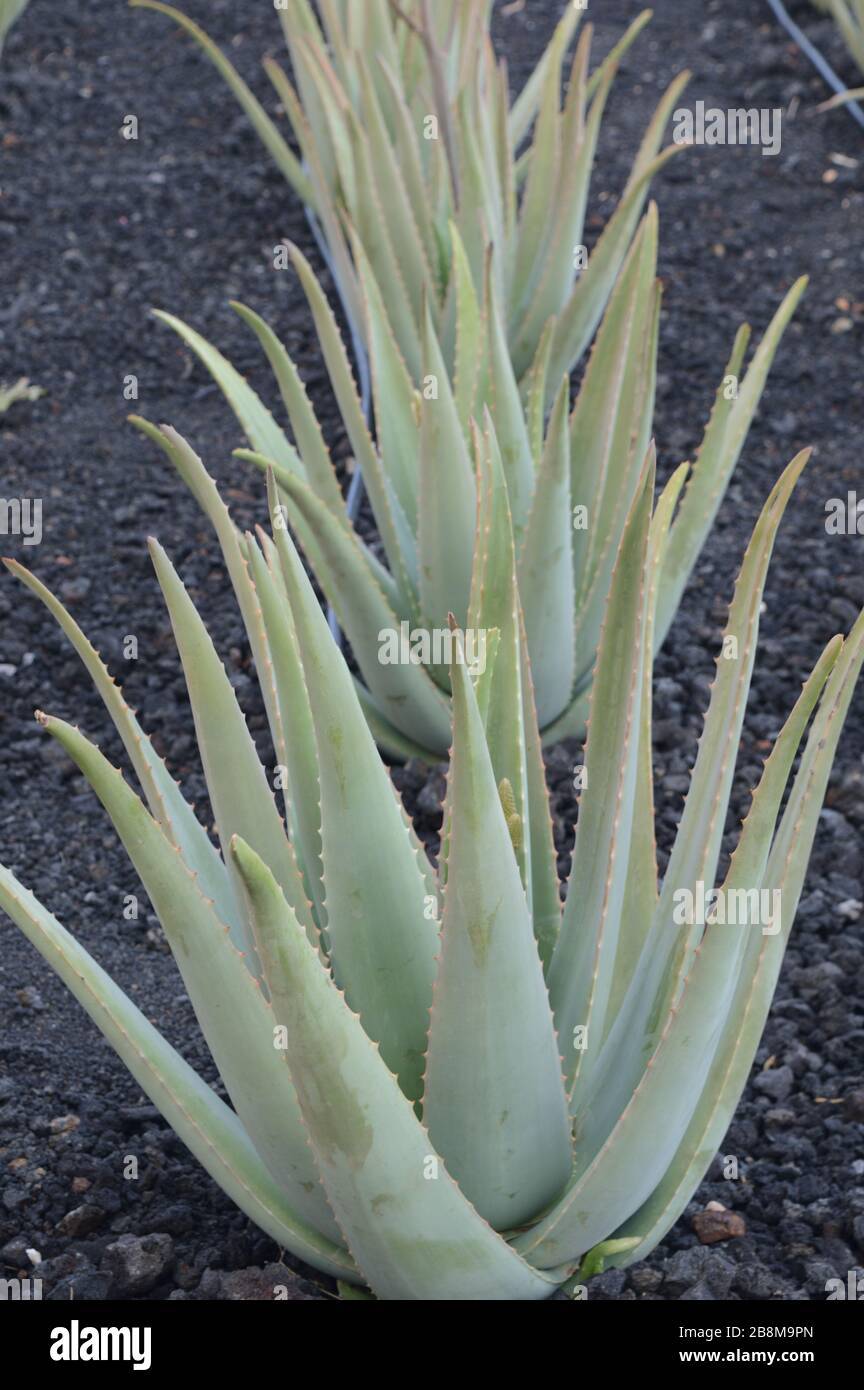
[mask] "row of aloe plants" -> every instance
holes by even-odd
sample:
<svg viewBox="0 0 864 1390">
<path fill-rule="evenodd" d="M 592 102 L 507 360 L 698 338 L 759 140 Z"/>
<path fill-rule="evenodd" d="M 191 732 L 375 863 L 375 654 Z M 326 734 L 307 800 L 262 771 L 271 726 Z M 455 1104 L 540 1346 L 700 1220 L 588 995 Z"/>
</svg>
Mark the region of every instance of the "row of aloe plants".
<svg viewBox="0 0 864 1390">
<path fill-rule="evenodd" d="M 664 880 L 658 882 L 652 766 L 652 663 L 739 456 L 781 335 L 804 286 L 791 289 L 739 384 L 748 331 L 740 330 L 693 469 L 678 467 L 656 500 L 652 423 L 659 311 L 656 210 L 643 204 L 674 95 L 662 102 L 624 195 L 582 277 L 559 283 L 555 249 L 581 236 L 587 184 L 606 93 L 633 29 L 592 79 L 583 32 L 561 106 L 561 65 L 577 23 L 572 8 L 515 105 L 490 47 L 490 5 L 321 1 L 322 30 L 305 0 L 280 7 L 298 88 L 270 64 L 301 158 L 206 36 L 193 30 L 233 86 L 295 190 L 321 218 L 348 311 L 371 365 L 375 419 L 370 429 L 333 313 L 307 260 L 293 251 L 342 418 L 368 488 L 382 545 L 378 554 L 355 531 L 301 377 L 270 326 L 241 305 L 274 370 L 293 440 L 220 353 L 185 324 L 170 320 L 225 390 L 266 480 L 269 529 L 241 535 L 195 451 L 171 429 L 135 422 L 163 450 L 214 526 L 245 624 L 278 766 L 263 768 L 219 656 L 166 554 L 151 548 L 183 665 L 219 843 L 214 845 L 85 635 L 41 580 L 9 565 L 53 613 L 87 667 L 121 736 L 144 799 L 78 729 L 44 713 L 36 716 L 83 770 L 112 821 L 159 916 L 231 1103 L 222 1102 L 10 870 L 0 868 L 0 904 L 60 974 L 178 1133 L 240 1207 L 294 1256 L 339 1280 L 344 1295 L 419 1300 L 539 1299 L 577 1288 L 605 1261 L 625 1265 L 649 1253 L 685 1208 L 719 1145 L 755 1056 L 794 917 L 832 760 L 864 655 L 864 619 L 827 645 L 775 741 L 720 889 L 746 904 L 737 921 L 676 924 L 676 894 L 714 885 L 756 648 L 763 587 L 778 525 L 807 454 L 796 457 L 772 490 L 747 548 L 729 614 L 689 792 Z M 574 858 L 562 908 L 541 742 L 578 729 L 589 715 Z M 394 753 L 450 754 L 440 853 L 434 867 L 416 837 L 374 743 Z M 428 668 L 377 660 L 375 637 L 401 623 L 447 628 L 450 658 Z M 338 612 L 363 679 L 355 678 L 331 636 L 291 533 Z M 568 376 L 600 325 L 573 410 Z M 485 661 L 472 668 L 465 651 L 470 632 L 486 635 Z M 420 145 L 417 122 L 436 116 L 439 140 Z M 781 904 L 768 928 L 758 916 L 764 892 Z M 392 192 L 392 216 L 380 217 L 380 179 Z"/>
</svg>

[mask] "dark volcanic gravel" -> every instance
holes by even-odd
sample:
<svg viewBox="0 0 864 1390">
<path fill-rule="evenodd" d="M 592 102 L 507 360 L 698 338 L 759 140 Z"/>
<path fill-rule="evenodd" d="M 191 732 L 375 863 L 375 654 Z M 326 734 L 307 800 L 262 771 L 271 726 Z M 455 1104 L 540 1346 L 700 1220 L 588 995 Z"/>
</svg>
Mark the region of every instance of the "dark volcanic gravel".
<svg viewBox="0 0 864 1390">
<path fill-rule="evenodd" d="M 226 305 L 232 296 L 266 312 L 300 363 L 341 459 L 348 453 L 332 414 L 303 299 L 290 273 L 274 273 L 271 248 L 286 235 L 315 256 L 303 215 L 215 74 L 166 20 L 105 0 L 46 8 L 36 0 L 9 36 L 0 73 L 0 382 L 27 374 L 46 394 L 0 417 L 0 494 L 43 498 L 45 537 L 38 549 L 6 537 L 3 544 L 57 589 L 108 659 L 192 798 L 203 796 L 182 679 L 143 539 L 158 532 L 209 622 L 264 750 L 268 740 L 238 616 L 207 523 L 153 450 L 123 423 L 129 409 L 176 424 L 201 452 L 244 522 L 263 514 L 259 481 L 230 459 L 238 427 L 209 378 L 147 310 L 165 306 L 213 338 L 271 401 L 274 395 L 254 343 Z M 780 351 L 759 419 L 656 674 L 656 758 L 660 850 L 667 853 L 686 784 L 732 579 L 758 509 L 783 464 L 805 443 L 817 447 L 782 530 L 771 574 L 730 824 L 730 843 L 765 750 L 827 638 L 849 627 L 864 601 L 864 540 L 825 534 L 825 501 L 864 486 L 861 369 L 864 322 L 864 139 L 846 114 L 812 115 L 826 93 L 803 58 L 753 0 L 658 0 L 654 22 L 626 61 L 610 102 L 592 194 L 591 237 L 603 224 L 651 108 L 677 69 L 693 69 L 688 102 L 784 108 L 783 153 L 766 159 L 753 149 L 698 148 L 676 159 L 657 184 L 665 297 L 656 431 L 664 474 L 694 450 L 738 323 L 745 315 L 760 334 L 789 283 L 807 271 L 812 285 Z M 777 1000 L 749 1087 L 721 1150 L 738 1161 L 738 1180 L 726 1179 L 721 1158 L 680 1223 L 646 1264 L 593 1281 L 592 1299 L 824 1299 L 826 1281 L 864 1263 L 864 931 L 862 877 L 864 691 L 859 691 L 845 733 Z M 206 1178 L 39 956 L 8 923 L 0 928 L 0 1277 L 25 1268 L 38 1250 L 47 1298 L 260 1299 L 282 1285 L 291 1297 L 326 1296 L 325 1279 L 309 1284 Z M 193 1065 L 215 1075 L 160 929 L 148 910 L 126 922 L 122 901 L 139 886 L 90 792 L 32 722 L 37 706 L 75 720 L 117 761 L 121 752 L 83 671 L 47 616 L 5 575 L 0 586 L 0 857 L 50 905 Z M 271 6 L 184 0 L 269 103 L 259 57 L 282 46 Z M 497 36 L 517 82 L 539 52 L 563 3 L 531 0 L 524 11 L 497 17 Z M 563 872 L 572 846 L 574 745 L 551 750 L 548 771 Z M 430 845 L 437 835 L 441 772 L 410 764 L 395 776 Z M 692 1221 L 712 1201 L 743 1217 L 747 1234 L 703 1246 Z M 802 2 L 791 8 L 851 82 L 856 76 L 831 26 Z M 640 5 L 608 0 L 595 20 L 598 52 L 605 52 Z M 737 1224 L 714 1210 L 698 1221 L 703 1237 Z M 139 117 L 138 141 L 119 135 L 128 114 Z M 125 636 L 138 637 L 138 661 L 123 661 Z M 138 401 L 123 399 L 128 376 L 138 377 Z"/>
</svg>

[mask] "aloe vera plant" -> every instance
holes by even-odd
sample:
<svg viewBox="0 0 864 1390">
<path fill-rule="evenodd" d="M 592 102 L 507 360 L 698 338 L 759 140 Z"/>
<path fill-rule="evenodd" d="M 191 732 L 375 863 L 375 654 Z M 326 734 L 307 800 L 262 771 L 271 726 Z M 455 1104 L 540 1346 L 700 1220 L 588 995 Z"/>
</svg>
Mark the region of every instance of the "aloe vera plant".
<svg viewBox="0 0 864 1390">
<path fill-rule="evenodd" d="M 677 78 L 663 96 L 643 139 L 621 199 L 586 267 L 581 260 L 588 191 L 601 120 L 618 64 L 651 17 L 649 9 L 639 15 L 603 63 L 589 76 L 591 25 L 585 25 L 570 68 L 566 98 L 561 98 L 562 73 L 583 12 L 569 4 L 540 62 L 513 105 L 509 102 L 506 64 L 497 62 L 490 35 L 491 0 L 406 0 L 403 5 L 384 0 L 324 0 L 318 21 L 309 0 L 289 0 L 278 8 L 297 88 L 272 58 L 263 64 L 291 124 L 301 160 L 230 62 L 199 26 L 162 0 L 130 0 L 131 5 L 165 13 L 194 37 L 231 87 L 287 181 L 319 221 L 349 320 L 362 337 L 366 330 L 357 243 L 388 290 L 388 304 L 399 349 L 410 369 L 416 370 L 428 315 L 452 360 L 460 288 L 450 224 L 456 226 L 475 295 L 482 297 L 489 249 L 495 247 L 493 274 L 497 313 L 519 379 L 530 369 L 551 318 L 553 378 L 570 369 L 589 344 L 636 227 L 653 176 L 680 146 L 659 153 L 664 129 L 688 75 Z"/>
<path fill-rule="evenodd" d="M 771 749 L 722 887 L 749 904 L 737 925 L 675 926 L 675 892 L 714 883 L 754 656 L 763 586 L 776 530 L 806 455 L 794 459 L 771 493 L 742 562 L 684 814 L 662 886 L 657 883 L 652 796 L 650 651 L 671 517 L 687 470 L 673 474 L 653 511 L 654 455 L 648 450 L 617 555 L 599 649 L 572 872 L 562 911 L 517 582 L 516 550 L 501 459 L 491 429 L 477 437 L 482 574 L 470 620 L 489 625 L 490 659 L 475 681 L 465 666 L 459 628 L 453 627 L 453 743 L 439 866 L 433 871 L 405 818 L 284 521 L 273 474 L 268 481 L 273 535 L 239 535 L 202 464 L 179 436 L 165 428 L 157 436 L 215 524 L 249 633 L 287 801 L 284 824 L 226 674 L 190 598 L 160 546 L 151 549 L 180 652 L 222 853 L 216 851 L 84 634 L 44 586 L 15 563 L 6 562 L 55 615 L 89 670 L 126 746 L 148 805 L 77 728 L 41 713 L 38 720 L 78 763 L 113 821 L 160 919 L 233 1107 L 222 1102 L 8 868 L 0 868 L 0 903 L 73 991 L 181 1138 L 241 1208 L 281 1245 L 320 1271 L 385 1300 L 542 1300 L 603 1262 L 628 1263 L 647 1254 L 682 1211 L 719 1145 L 754 1057 L 791 927 L 831 763 L 864 653 L 864 614 L 848 639 L 830 641 Z M 750 906 L 754 889 L 779 894 L 780 908 L 766 933 Z"/>
<path fill-rule="evenodd" d="M 376 430 L 370 431 L 334 314 L 307 260 L 296 247 L 290 252 L 309 303 L 333 390 L 357 464 L 362 470 L 383 550 L 383 564 L 354 530 L 319 424 L 297 368 L 271 326 L 242 303 L 234 306 L 268 356 L 291 427 L 292 439 L 229 361 L 192 327 L 171 315 L 159 314 L 193 350 L 219 383 L 251 445 L 236 455 L 274 473 L 292 525 L 353 650 L 363 683 L 360 693 L 379 744 L 395 756 L 445 757 L 450 743 L 449 670 L 440 664 L 407 664 L 395 696 L 390 672 L 381 668 L 384 634 L 443 632 L 451 612 L 464 625 L 477 579 L 476 464 L 471 432 L 488 417 L 500 450 L 509 495 L 518 561 L 519 584 L 541 728 L 546 741 L 581 732 L 612 568 L 652 430 L 661 288 L 656 274 L 658 227 L 656 206 L 649 205 L 611 294 L 572 412 L 565 364 L 555 357 L 554 329 L 548 324 L 531 371 L 520 389 L 507 349 L 505 327 L 497 307 L 491 260 L 479 299 L 459 230 L 451 226 L 457 309 L 454 341 L 448 348 L 427 312 L 412 371 L 400 353 L 384 291 L 358 239 L 354 243 L 370 359 Z M 737 334 L 671 535 L 660 577 L 655 645 L 662 643 L 741 452 L 777 348 L 807 282 L 802 279 L 789 289 L 744 375 L 749 327 Z"/>
</svg>

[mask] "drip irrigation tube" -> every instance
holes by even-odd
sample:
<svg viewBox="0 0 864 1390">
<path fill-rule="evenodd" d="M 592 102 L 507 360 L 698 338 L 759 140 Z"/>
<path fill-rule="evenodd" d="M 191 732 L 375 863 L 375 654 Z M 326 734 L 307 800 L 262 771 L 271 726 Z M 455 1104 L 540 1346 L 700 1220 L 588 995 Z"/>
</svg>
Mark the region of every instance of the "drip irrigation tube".
<svg viewBox="0 0 864 1390">
<path fill-rule="evenodd" d="M 778 21 L 792 38 L 829 86 L 839 95 L 844 94 L 848 89 L 823 56 L 815 47 L 806 35 L 790 16 L 781 0 L 768 0 L 769 5 Z M 864 130 L 864 111 L 858 102 L 854 99 L 845 103 L 845 108 Z"/>
</svg>

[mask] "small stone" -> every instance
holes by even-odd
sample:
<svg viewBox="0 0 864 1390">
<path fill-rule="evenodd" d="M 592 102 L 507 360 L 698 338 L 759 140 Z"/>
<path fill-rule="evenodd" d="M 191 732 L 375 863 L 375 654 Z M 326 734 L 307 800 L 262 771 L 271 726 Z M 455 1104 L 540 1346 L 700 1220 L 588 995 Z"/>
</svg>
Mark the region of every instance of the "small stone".
<svg viewBox="0 0 864 1390">
<path fill-rule="evenodd" d="M 168 1271 L 174 1260 L 173 1242 L 169 1234 L 155 1233 L 140 1238 L 131 1234 L 122 1235 L 105 1249 L 102 1267 L 104 1271 L 111 1275 L 112 1287 L 118 1295 L 134 1296 L 150 1291 Z"/>
<path fill-rule="evenodd" d="M 750 1265 L 741 1263 L 736 1274 L 735 1287 L 744 1299 L 756 1301 L 770 1301 L 783 1291 L 783 1281 L 763 1264 Z"/>
<path fill-rule="evenodd" d="M 805 1262 L 805 1286 L 810 1293 L 824 1298 L 831 1286 L 831 1282 L 838 1277 L 839 1271 L 830 1263 L 821 1259 L 816 1259 Z"/>
<path fill-rule="evenodd" d="M 91 586 L 91 580 L 84 576 L 64 581 L 60 587 L 62 597 L 68 602 L 78 601 L 87 596 Z"/>
<path fill-rule="evenodd" d="M 28 1239 L 23 1236 L 17 1236 L 5 1243 L 0 1250 L 0 1264 L 17 1268 L 25 1268 L 28 1263 Z"/>
<path fill-rule="evenodd" d="M 612 1299 L 620 1299 L 626 1280 L 626 1271 L 614 1268 L 603 1272 L 591 1278 L 588 1284 L 588 1297 L 600 1297 Z"/>
<path fill-rule="evenodd" d="M 38 991 L 30 985 L 16 991 L 16 997 L 19 1003 L 22 1007 L 31 1009 L 35 1011 L 43 1011 L 46 1007 L 42 998 Z"/>
<path fill-rule="evenodd" d="M 765 1113 L 764 1120 L 766 1126 L 777 1128 L 787 1128 L 793 1126 L 796 1121 L 796 1117 L 795 1112 L 787 1108 L 778 1107 L 770 1109 Z"/>
<path fill-rule="evenodd" d="M 776 1101 L 784 1101 L 788 1098 L 793 1088 L 795 1078 L 791 1067 L 785 1065 L 778 1068 L 774 1068 L 763 1071 L 754 1080 L 754 1088 L 761 1093 Z"/>
<path fill-rule="evenodd" d="M 108 1299 L 111 1288 L 111 1277 L 106 1272 L 97 1270 L 88 1262 L 84 1262 L 70 1274 L 53 1283 L 46 1296 L 47 1301 L 70 1302 L 102 1302 Z"/>
<path fill-rule="evenodd" d="M 844 1099 L 843 1108 L 845 1116 L 853 1121 L 864 1122 L 864 1088 L 858 1088 L 846 1094 Z"/>
<path fill-rule="evenodd" d="M 71 1189 L 74 1194 L 80 1195 L 88 1191 L 92 1184 L 88 1178 L 81 1176 L 77 1176 L 72 1178 Z"/>
<path fill-rule="evenodd" d="M 96 1231 L 105 1219 L 105 1213 L 97 1206 L 93 1204 L 84 1204 L 73 1209 L 64 1216 L 58 1224 L 56 1230 L 60 1234 L 72 1237 L 79 1237 L 89 1235 Z"/>
<path fill-rule="evenodd" d="M 836 906 L 835 911 L 836 915 L 853 922 L 858 921 L 864 910 L 864 904 L 856 898 L 851 898 L 843 901 Z"/>
<path fill-rule="evenodd" d="M 312 1301 L 313 1295 L 305 1290 L 309 1287 L 291 1270 L 279 1262 L 262 1267 L 253 1267 L 227 1272 L 206 1270 L 199 1286 L 199 1296 L 224 1301 Z"/>
<path fill-rule="evenodd" d="M 665 1266 L 663 1292 L 673 1299 L 677 1299 L 696 1286 L 705 1285 L 710 1289 L 715 1299 L 724 1300 L 729 1291 L 736 1271 L 734 1265 L 718 1251 L 709 1250 L 699 1244 L 674 1254 Z"/>
<path fill-rule="evenodd" d="M 30 1195 L 26 1185 L 14 1184 L 7 1184 L 2 1193 L 2 1202 L 7 1211 L 11 1212 L 26 1204 Z"/>
<path fill-rule="evenodd" d="M 699 1282 L 680 1295 L 679 1301 L 715 1301 L 715 1297 L 708 1285 L 703 1282 Z"/>
<path fill-rule="evenodd" d="M 49 1129 L 52 1134 L 59 1134 L 68 1133 L 79 1127 L 80 1123 L 80 1117 L 70 1114 L 51 1119 L 49 1123 Z"/>
<path fill-rule="evenodd" d="M 629 1278 L 631 1287 L 639 1293 L 653 1293 L 659 1288 L 663 1281 L 663 1274 L 658 1270 L 646 1267 L 636 1267 L 630 1271 Z"/>
<path fill-rule="evenodd" d="M 726 1209 L 716 1210 L 707 1209 L 693 1216 L 692 1225 L 702 1245 L 709 1245 L 730 1239 L 743 1237 L 746 1233 L 746 1225 L 742 1216 L 738 1213 Z"/>
</svg>

